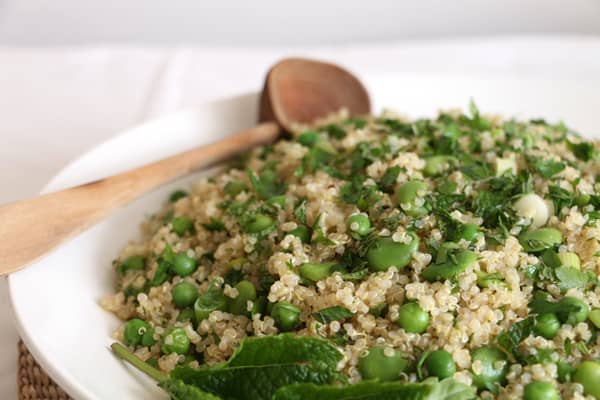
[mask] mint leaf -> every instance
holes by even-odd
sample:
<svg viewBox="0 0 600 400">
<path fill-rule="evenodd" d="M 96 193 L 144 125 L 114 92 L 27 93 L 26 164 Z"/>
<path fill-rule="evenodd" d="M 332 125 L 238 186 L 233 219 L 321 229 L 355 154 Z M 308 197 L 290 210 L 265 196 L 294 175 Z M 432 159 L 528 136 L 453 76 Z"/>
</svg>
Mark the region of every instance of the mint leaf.
<svg viewBox="0 0 600 400">
<path fill-rule="evenodd" d="M 186 384 L 179 380 L 168 379 L 159 383 L 159 386 L 170 395 L 171 400 L 221 400 L 221 398 L 212 394 L 203 391 L 191 385 Z"/>
<path fill-rule="evenodd" d="M 298 384 L 286 386 L 276 391 L 273 400 L 304 400 L 308 399 L 313 400 L 425 400 L 432 391 L 432 387 L 419 384 L 394 382 L 390 383 L 368 382 L 369 381 L 347 386 L 322 386 L 311 384 Z"/>
<path fill-rule="evenodd" d="M 171 378 L 176 379 L 227 399 L 270 400 L 277 389 L 290 384 L 303 383 L 328 384 L 341 379 L 341 375 L 336 370 L 337 364 L 343 356 L 328 340 L 284 334 L 283 335 L 247 338 L 240 345 L 229 361 L 213 367 L 198 369 L 187 367 L 177 367 L 171 374 Z"/>
<path fill-rule="evenodd" d="M 202 390 L 227 399 L 266 400 L 270 400 L 277 389 L 281 387 L 296 383 L 311 382 L 319 385 L 328 384 L 336 380 L 337 374 L 325 365 L 321 364 L 305 364 L 297 363 L 236 367 L 217 369 L 195 369 L 188 367 L 178 367 L 172 373 L 173 377 Z"/>
<path fill-rule="evenodd" d="M 326 340 L 317 338 L 298 336 L 291 334 L 281 334 L 279 335 L 260 337 L 253 337 L 243 340 L 238 348 L 228 361 L 222 365 L 228 367 L 267 365 L 300 362 L 305 363 L 322 363 L 334 369 L 342 358 L 340 351 Z"/>
<path fill-rule="evenodd" d="M 330 385 L 320 386 L 312 384 L 299 384 L 287 386 L 280 389 L 275 393 L 273 400 L 303 400 L 307 399 L 314 400 L 470 400 L 475 398 L 475 389 L 452 379 L 448 379 L 438 382 L 434 379 L 429 379 L 420 383 L 386 382 L 366 381 L 346 386 L 336 386 Z"/>
<path fill-rule="evenodd" d="M 476 392 L 475 388 L 464 384 L 453 379 L 449 378 L 441 381 L 433 385 L 433 389 L 431 393 L 427 398 L 427 400 L 470 400 L 475 398 Z M 427 379 L 424 383 L 428 381 Z"/>
<path fill-rule="evenodd" d="M 341 320 L 352 317 L 354 314 L 348 309 L 344 307 L 340 306 L 333 306 L 321 310 L 317 312 L 313 313 L 313 317 L 319 322 L 324 324 L 328 324 L 329 322 Z"/>
</svg>

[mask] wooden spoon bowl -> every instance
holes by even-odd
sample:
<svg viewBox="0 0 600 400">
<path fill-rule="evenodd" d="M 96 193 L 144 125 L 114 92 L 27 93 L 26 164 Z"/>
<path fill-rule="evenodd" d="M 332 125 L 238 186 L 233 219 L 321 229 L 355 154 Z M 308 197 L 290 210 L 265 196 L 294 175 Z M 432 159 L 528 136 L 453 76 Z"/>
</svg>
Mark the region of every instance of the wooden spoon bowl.
<svg viewBox="0 0 600 400">
<path fill-rule="evenodd" d="M 287 132 L 292 131 L 294 123 L 309 123 L 330 113 L 344 108 L 348 110 L 351 115 L 362 115 L 370 113 L 370 99 L 367 91 L 360 81 L 353 75 L 337 65 L 298 58 L 290 58 L 281 61 L 271 68 L 266 78 L 260 101 L 259 121 L 277 121 Z"/>
</svg>

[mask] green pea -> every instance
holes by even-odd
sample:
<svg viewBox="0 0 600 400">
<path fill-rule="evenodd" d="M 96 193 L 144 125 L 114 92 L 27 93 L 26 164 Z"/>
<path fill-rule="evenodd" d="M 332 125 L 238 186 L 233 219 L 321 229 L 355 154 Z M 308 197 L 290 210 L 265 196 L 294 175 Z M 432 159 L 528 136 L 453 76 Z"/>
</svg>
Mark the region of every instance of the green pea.
<svg viewBox="0 0 600 400">
<path fill-rule="evenodd" d="M 367 261 L 372 271 L 385 271 L 391 267 L 394 266 L 400 269 L 406 266 L 410 263 L 413 254 L 418 250 L 419 244 L 419 238 L 414 232 L 408 232 L 411 238 L 411 242 L 407 244 L 403 243 L 395 242 L 390 238 L 381 237 L 376 239 L 374 245 L 367 251 Z"/>
<path fill-rule="evenodd" d="M 191 308 L 186 308 L 181 310 L 177 317 L 177 321 L 180 322 L 190 321 L 194 321 L 194 310 Z"/>
<path fill-rule="evenodd" d="M 192 232 L 194 227 L 192 219 L 188 217 L 184 216 L 175 217 L 171 222 L 172 229 L 177 235 L 182 236 L 187 233 Z"/>
<path fill-rule="evenodd" d="M 480 227 L 476 224 L 471 223 L 467 223 L 467 224 L 462 225 L 460 229 L 459 239 L 463 239 L 469 242 L 475 241 L 478 237 L 482 236 L 482 232 L 480 231 Z"/>
<path fill-rule="evenodd" d="M 577 269 L 579 270 L 581 266 L 581 263 L 579 258 L 577 254 L 572 252 L 561 252 L 563 253 L 558 253 L 557 257 L 560 262 L 560 265 L 563 266 Z"/>
<path fill-rule="evenodd" d="M 427 190 L 427 186 L 423 181 L 412 180 L 404 183 L 398 187 L 395 194 L 396 202 L 406 214 L 415 217 L 423 215 L 427 213 L 427 209 L 422 205 L 416 206 L 416 200 L 420 197 L 419 195 Z"/>
<path fill-rule="evenodd" d="M 196 269 L 196 260 L 185 253 L 182 252 L 175 255 L 173 264 L 172 268 L 175 273 L 180 276 L 183 277 L 187 276 L 193 273 Z"/>
<path fill-rule="evenodd" d="M 169 200 L 171 203 L 175 203 L 176 202 L 180 199 L 188 196 L 188 193 L 182 190 L 179 190 L 172 192 L 170 196 L 169 195 Z"/>
<path fill-rule="evenodd" d="M 557 390 L 551 383 L 547 382 L 540 381 L 536 381 L 530 383 L 525 386 L 524 391 L 524 400 L 559 400 L 559 395 Z"/>
<path fill-rule="evenodd" d="M 450 166 L 456 162 L 456 158 L 452 156 L 444 155 L 438 155 L 426 158 L 426 164 L 423 170 L 424 176 L 434 176 L 442 174 Z"/>
<path fill-rule="evenodd" d="M 563 297 L 558 303 L 560 308 L 558 312 L 557 311 L 557 316 L 561 322 L 569 324 L 574 326 L 578 323 L 585 321 L 587 319 L 589 312 L 589 308 L 587 304 L 581 300 L 573 297 Z"/>
<path fill-rule="evenodd" d="M 400 375 L 408 366 L 408 362 L 401 352 L 387 346 L 373 346 L 359 358 L 357 366 L 363 380 L 370 380 L 375 379 L 381 381 L 391 381 L 399 379 Z"/>
<path fill-rule="evenodd" d="M 533 329 L 535 334 L 543 337 L 547 339 L 553 339 L 557 333 L 560 328 L 561 324 L 557 316 L 553 313 L 545 313 L 537 316 L 535 320 L 535 324 Z"/>
<path fill-rule="evenodd" d="M 582 207 L 588 205 L 591 199 L 591 196 L 587 194 L 580 194 L 574 197 L 574 204 L 578 206 L 578 207 Z"/>
<path fill-rule="evenodd" d="M 148 332 L 150 332 L 150 338 L 153 332 L 153 331 L 148 323 L 140 319 L 135 318 L 128 321 L 125 326 L 124 333 L 124 340 L 125 344 L 132 346 L 137 346 L 141 344 L 147 346 L 143 343 L 144 341 L 144 337 L 148 338 L 147 337 Z M 149 341 L 146 339 L 146 343 Z"/>
<path fill-rule="evenodd" d="M 482 271 L 475 271 L 477 276 L 477 282 L 478 286 L 483 288 L 498 287 L 506 287 L 506 282 L 504 282 L 504 277 L 499 273 L 488 274 Z"/>
<path fill-rule="evenodd" d="M 563 239 L 561 232 L 553 228 L 542 228 L 534 230 L 523 232 L 518 239 L 525 252 L 539 252 L 561 243 Z"/>
<path fill-rule="evenodd" d="M 228 298 L 228 309 L 230 313 L 237 315 L 248 315 L 249 313 L 247 309 L 248 301 L 252 301 L 256 300 L 257 296 L 255 287 L 251 282 L 246 280 L 243 280 L 235 285 L 235 289 L 239 292 L 237 297 L 233 299 Z"/>
<path fill-rule="evenodd" d="M 289 232 L 289 234 L 290 234 L 297 237 L 301 240 L 302 243 L 308 243 L 310 240 L 310 235 L 309 231 L 307 227 L 302 225 L 300 225 L 296 227 L 296 228 Z"/>
<path fill-rule="evenodd" d="M 497 384 L 501 384 L 504 382 L 509 366 L 506 360 L 506 356 L 502 351 L 495 347 L 489 346 L 484 346 L 472 351 L 471 356 L 473 364 L 478 360 L 479 368 L 477 373 L 473 370 L 473 384 L 480 389 L 487 390 Z"/>
<path fill-rule="evenodd" d="M 358 214 L 354 214 L 349 217 L 347 221 L 347 226 L 350 231 L 355 234 L 359 236 L 364 236 L 371 232 L 371 224 L 368 216 L 363 213 Z"/>
<path fill-rule="evenodd" d="M 456 365 L 453 359 L 451 354 L 445 350 L 437 350 L 429 354 L 425 360 L 425 366 L 430 376 L 434 376 L 440 379 L 444 379 L 453 376 L 456 371 Z"/>
<path fill-rule="evenodd" d="M 413 333 L 421 333 L 425 332 L 429 324 L 430 317 L 428 312 L 424 311 L 417 302 L 410 302 L 401 306 L 398 313 L 398 318 L 396 321 L 398 325 L 406 331 Z"/>
<path fill-rule="evenodd" d="M 275 321 L 280 330 L 284 332 L 292 330 L 299 325 L 301 311 L 299 308 L 288 302 L 278 302 L 273 305 L 271 311 L 271 316 Z"/>
<path fill-rule="evenodd" d="M 197 287 L 193 284 L 188 282 L 181 282 L 173 286 L 171 293 L 173 301 L 177 307 L 181 309 L 190 306 L 194 304 L 199 295 Z"/>
<path fill-rule="evenodd" d="M 205 293 L 199 296 L 194 304 L 194 311 L 196 320 L 198 323 L 203 320 L 208 318 L 211 312 L 219 310 L 224 311 L 227 306 L 227 301 L 219 285 L 213 283 Z"/>
<path fill-rule="evenodd" d="M 583 386 L 585 394 L 590 395 L 596 398 L 596 399 L 600 399 L 600 364 L 596 362 L 592 361 L 583 361 L 577 368 L 573 376 L 573 381 L 579 383 Z"/>
<path fill-rule="evenodd" d="M 477 254 L 469 250 L 462 250 L 454 253 L 454 256 L 442 263 L 431 265 L 426 268 L 422 271 L 422 277 L 429 281 L 443 280 L 452 278 L 463 272 L 477 261 Z"/>
<path fill-rule="evenodd" d="M 249 233 L 258 233 L 270 227 L 274 224 L 274 220 L 267 215 L 261 214 L 257 214 L 252 221 L 245 226 L 245 231 Z"/>
<path fill-rule="evenodd" d="M 227 183 L 226 183 L 223 189 L 225 193 L 232 197 L 236 196 L 240 193 L 247 190 L 248 188 L 246 184 L 240 181 L 231 181 Z"/>
<path fill-rule="evenodd" d="M 145 269 L 145 258 L 142 256 L 131 256 L 121 263 L 117 268 L 117 272 L 122 275 L 131 270 L 141 270 Z"/>
<path fill-rule="evenodd" d="M 161 351 L 165 354 L 169 354 L 174 353 L 182 355 L 188 353 L 190 346 L 190 341 L 186 334 L 184 329 L 179 327 L 175 327 L 167 331 L 166 335 L 163 338 L 161 346 Z"/>
<path fill-rule="evenodd" d="M 298 269 L 299 275 L 303 278 L 308 280 L 312 282 L 317 282 L 324 279 L 330 275 L 332 268 L 338 263 L 334 262 L 327 262 L 323 263 L 305 263 L 299 266 Z"/>
<path fill-rule="evenodd" d="M 595 327 L 600 329 L 600 309 L 594 309 L 589 313 L 588 318 L 590 321 Z"/>
<path fill-rule="evenodd" d="M 277 206 L 282 209 L 285 209 L 286 199 L 285 195 L 278 195 L 272 197 L 268 199 L 266 203 L 269 205 L 273 206 Z"/>
</svg>

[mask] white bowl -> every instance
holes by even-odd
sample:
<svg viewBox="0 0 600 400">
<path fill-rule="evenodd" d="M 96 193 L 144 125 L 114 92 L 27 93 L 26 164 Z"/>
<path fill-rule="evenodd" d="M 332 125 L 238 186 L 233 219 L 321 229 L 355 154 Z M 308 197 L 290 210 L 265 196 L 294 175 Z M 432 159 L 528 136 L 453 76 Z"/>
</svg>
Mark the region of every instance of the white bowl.
<svg viewBox="0 0 600 400">
<path fill-rule="evenodd" d="M 172 190 L 186 186 L 195 179 L 197 174 L 162 187 L 116 212 L 109 218 L 79 236 L 36 264 L 9 277 L 9 290 L 20 334 L 36 359 L 55 381 L 76 399 L 162 399 L 167 397 L 150 380 L 128 370 L 107 348 L 112 343 L 111 334 L 119 325 L 118 319 L 98 306 L 99 299 L 113 291 L 113 272 L 111 262 L 128 240 L 138 237 L 138 226 L 146 215 L 158 209 Z M 534 117 L 544 116 L 553 120 L 564 118 L 578 129 L 590 129 L 598 126 L 594 108 L 597 92 L 593 86 L 573 80 L 551 81 L 532 79 L 440 77 L 419 75 L 394 77 L 372 77 L 366 80 L 377 105 L 388 105 L 414 116 L 433 115 L 439 107 L 461 106 L 466 108 L 470 97 L 476 98 L 483 110 Z M 99 146 L 66 167 L 44 188 L 46 192 L 78 184 L 131 168 L 199 145 L 252 125 L 255 121 L 257 101 L 256 95 L 245 95 L 174 114 L 130 130 Z"/>
</svg>

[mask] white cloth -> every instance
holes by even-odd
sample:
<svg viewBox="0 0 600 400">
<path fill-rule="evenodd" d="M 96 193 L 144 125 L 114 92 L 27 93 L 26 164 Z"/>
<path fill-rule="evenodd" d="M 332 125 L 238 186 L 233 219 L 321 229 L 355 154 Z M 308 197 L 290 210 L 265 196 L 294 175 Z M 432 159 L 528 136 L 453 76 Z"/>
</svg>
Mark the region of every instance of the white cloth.
<svg viewBox="0 0 600 400">
<path fill-rule="evenodd" d="M 165 49 L 113 48 L 108 47 L 69 49 L 0 48 L 0 204 L 34 195 L 68 161 L 119 132 L 156 116 L 216 98 L 260 89 L 265 70 L 277 60 L 290 54 L 317 57 L 338 62 L 361 74 L 437 73 L 441 74 L 491 76 L 532 76 L 559 79 L 563 77 L 598 80 L 600 76 L 600 38 L 584 37 L 556 38 L 540 38 L 526 37 L 433 42 L 414 42 L 312 49 L 262 48 L 187 48 Z M 16 346 L 17 336 L 10 313 L 5 280 L 0 278 L 0 399 L 16 398 Z"/>
</svg>

